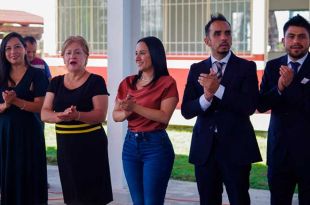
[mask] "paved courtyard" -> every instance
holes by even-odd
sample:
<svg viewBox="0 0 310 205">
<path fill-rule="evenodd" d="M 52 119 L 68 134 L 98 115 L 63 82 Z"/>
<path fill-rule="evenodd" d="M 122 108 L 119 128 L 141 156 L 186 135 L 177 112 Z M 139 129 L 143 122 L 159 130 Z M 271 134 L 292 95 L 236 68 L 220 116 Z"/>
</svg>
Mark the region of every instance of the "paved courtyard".
<svg viewBox="0 0 310 205">
<path fill-rule="evenodd" d="M 169 183 L 165 201 L 165 205 L 199 205 L 199 199 L 196 184 L 192 182 L 187 182 L 174 180 L 170 180 Z M 48 177 L 50 188 L 48 191 L 49 195 L 48 205 L 64 205 L 61 187 L 58 172 L 57 166 L 52 166 L 48 165 Z M 269 191 L 263 190 L 257 190 L 251 189 L 250 191 L 251 199 L 251 205 L 266 205 L 270 204 L 269 199 Z M 129 193 L 127 189 L 123 189 L 121 190 L 113 190 L 113 194 L 114 200 L 110 205 L 132 205 L 131 200 Z M 223 205 L 229 205 L 228 198 L 225 192 L 223 195 Z M 292 205 L 297 205 L 298 203 L 297 195 L 295 195 Z"/>
</svg>

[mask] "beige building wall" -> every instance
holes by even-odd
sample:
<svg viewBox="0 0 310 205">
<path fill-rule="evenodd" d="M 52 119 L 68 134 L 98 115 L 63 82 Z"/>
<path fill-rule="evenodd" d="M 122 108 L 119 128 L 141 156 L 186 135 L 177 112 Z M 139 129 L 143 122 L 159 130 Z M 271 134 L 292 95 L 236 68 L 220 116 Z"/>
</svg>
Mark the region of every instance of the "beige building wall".
<svg viewBox="0 0 310 205">
<path fill-rule="evenodd" d="M 310 1 L 308 0 L 269 0 L 269 9 L 272 10 L 296 10 L 308 8 L 310 9 L 309 4 Z"/>
</svg>

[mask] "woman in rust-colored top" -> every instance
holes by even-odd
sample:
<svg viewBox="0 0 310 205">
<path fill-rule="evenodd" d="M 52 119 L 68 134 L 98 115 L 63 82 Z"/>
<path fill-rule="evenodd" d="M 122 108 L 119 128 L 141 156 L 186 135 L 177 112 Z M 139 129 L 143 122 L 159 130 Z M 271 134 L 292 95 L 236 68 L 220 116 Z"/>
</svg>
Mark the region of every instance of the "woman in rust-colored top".
<svg viewBox="0 0 310 205">
<path fill-rule="evenodd" d="M 161 41 L 155 37 L 146 37 L 139 40 L 136 47 L 136 63 L 139 70 L 138 75 L 128 76 L 120 83 L 113 113 L 113 119 L 117 122 L 128 120 L 128 131 L 124 142 L 122 158 L 125 175 L 134 205 L 163 205 L 167 186 L 172 169 L 174 160 L 174 153 L 172 145 L 165 130 L 168 124 L 172 114 L 178 102 L 178 94 L 175 80 L 168 73 L 164 48 Z"/>
</svg>

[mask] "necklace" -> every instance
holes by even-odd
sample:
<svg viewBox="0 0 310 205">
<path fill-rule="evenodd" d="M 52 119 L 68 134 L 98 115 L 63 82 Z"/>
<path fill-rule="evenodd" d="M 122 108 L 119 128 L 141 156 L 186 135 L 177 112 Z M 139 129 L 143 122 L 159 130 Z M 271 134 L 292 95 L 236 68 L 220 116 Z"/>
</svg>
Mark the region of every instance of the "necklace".
<svg viewBox="0 0 310 205">
<path fill-rule="evenodd" d="M 138 79 L 145 82 L 149 82 L 153 80 L 153 77 L 149 78 L 151 79 L 146 79 L 142 76 Z"/>
</svg>

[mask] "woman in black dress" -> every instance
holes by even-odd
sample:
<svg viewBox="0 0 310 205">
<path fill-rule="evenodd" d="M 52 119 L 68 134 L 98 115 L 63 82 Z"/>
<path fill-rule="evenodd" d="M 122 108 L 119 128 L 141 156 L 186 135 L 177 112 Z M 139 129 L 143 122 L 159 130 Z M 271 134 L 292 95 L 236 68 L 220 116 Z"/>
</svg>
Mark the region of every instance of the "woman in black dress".
<svg viewBox="0 0 310 205">
<path fill-rule="evenodd" d="M 112 194 L 109 167 L 107 148 L 107 137 L 101 124 L 106 118 L 108 103 L 108 94 L 104 80 L 101 76 L 87 72 L 85 69 L 89 52 L 87 43 L 83 37 L 77 36 L 71 36 L 64 42 L 61 53 L 68 73 L 64 75 L 53 78 L 48 89 L 41 113 L 42 120 L 46 122 L 55 123 L 57 138 L 57 156 L 60 176 L 65 203 L 68 204 L 89 205 L 106 204 L 112 201 Z"/>
<path fill-rule="evenodd" d="M 0 153 L 0 175 L 1 205 L 35 205 L 47 203 L 47 181 L 46 158 L 44 137 L 40 122 L 35 113 L 40 112 L 48 84 L 48 80 L 40 69 L 30 67 L 27 62 L 26 57 L 25 44 L 21 35 L 13 32 L 7 35 L 2 41 L 0 51 Z"/>
</svg>

